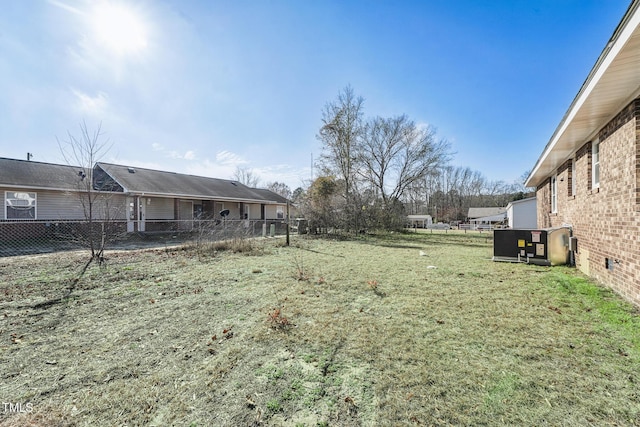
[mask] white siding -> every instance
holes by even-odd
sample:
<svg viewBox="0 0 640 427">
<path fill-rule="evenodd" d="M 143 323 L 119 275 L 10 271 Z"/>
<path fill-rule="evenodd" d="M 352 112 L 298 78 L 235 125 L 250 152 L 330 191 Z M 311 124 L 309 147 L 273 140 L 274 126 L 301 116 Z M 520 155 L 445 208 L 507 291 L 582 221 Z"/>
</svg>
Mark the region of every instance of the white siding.
<svg viewBox="0 0 640 427">
<path fill-rule="evenodd" d="M 228 217 L 228 219 L 241 219 L 240 216 L 240 210 L 239 203 L 235 202 L 224 202 L 223 205 L 224 205 L 224 209 L 229 209 L 230 213 Z"/>
<path fill-rule="evenodd" d="M 248 208 L 249 210 L 249 218 L 247 219 L 253 220 L 257 220 L 261 219 L 261 204 L 249 204 L 245 205 L 245 209 Z"/>
<path fill-rule="evenodd" d="M 533 228 L 533 229 L 537 228 L 536 201 L 534 198 L 532 201 L 514 205 L 514 224 L 513 228 L 526 228 L 524 229 Z"/>
<path fill-rule="evenodd" d="M 513 202 L 508 206 L 507 213 L 509 227 L 516 229 L 533 229 L 537 228 L 537 216 L 536 205 L 537 207 L 536 198 Z"/>
<path fill-rule="evenodd" d="M 266 219 L 270 220 L 281 219 L 285 219 L 286 217 L 286 205 L 275 205 L 271 204 L 273 205 L 265 205 L 265 213 Z M 278 218 L 277 216 L 277 212 L 278 206 L 280 206 L 282 210 L 283 214 L 283 218 Z"/>
<path fill-rule="evenodd" d="M 126 220 L 126 197 L 122 194 L 106 194 L 102 193 L 95 202 L 93 209 L 93 214 L 94 218 L 99 219 L 122 220 Z"/>
<path fill-rule="evenodd" d="M 174 199 L 164 198 L 144 198 L 144 203 L 146 203 L 146 220 L 174 220 Z"/>
<path fill-rule="evenodd" d="M 86 218 L 84 209 L 81 202 L 82 193 L 47 190 L 28 190 L 37 194 L 36 209 L 36 220 L 83 220 Z M 119 194 L 99 194 L 93 207 L 93 216 L 97 219 L 103 219 L 108 212 L 110 218 L 115 219 L 125 219 L 124 208 L 125 210 L 124 196 Z M 4 187 L 0 189 L 2 193 L 2 213 L 0 218 L 6 219 L 5 198 L 6 191 L 17 191 L 24 192 L 26 190 Z"/>
</svg>

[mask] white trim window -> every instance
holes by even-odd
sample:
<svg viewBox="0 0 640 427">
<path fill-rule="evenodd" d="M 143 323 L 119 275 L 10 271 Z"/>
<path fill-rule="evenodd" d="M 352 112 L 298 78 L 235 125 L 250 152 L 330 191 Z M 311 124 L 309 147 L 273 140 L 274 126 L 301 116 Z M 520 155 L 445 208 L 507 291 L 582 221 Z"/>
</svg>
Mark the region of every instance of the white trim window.
<svg viewBox="0 0 640 427">
<path fill-rule="evenodd" d="M 557 186 L 557 174 L 554 174 L 551 178 L 551 213 L 557 213 L 557 193 L 558 195 Z"/>
<path fill-rule="evenodd" d="M 37 219 L 36 210 L 37 204 L 37 194 L 29 192 L 21 192 L 5 191 L 5 219 Z"/>
<path fill-rule="evenodd" d="M 284 219 L 284 207 L 282 206 L 276 206 L 276 218 L 279 219 Z"/>
<path fill-rule="evenodd" d="M 599 188 L 600 184 L 600 158 L 599 151 L 600 141 L 597 140 L 592 143 L 592 188 Z"/>
</svg>

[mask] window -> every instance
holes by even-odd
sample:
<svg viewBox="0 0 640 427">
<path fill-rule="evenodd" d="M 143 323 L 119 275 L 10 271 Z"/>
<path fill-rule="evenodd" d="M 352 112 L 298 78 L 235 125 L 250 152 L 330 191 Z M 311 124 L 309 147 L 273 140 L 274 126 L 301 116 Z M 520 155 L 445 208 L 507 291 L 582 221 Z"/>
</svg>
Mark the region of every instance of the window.
<svg viewBox="0 0 640 427">
<path fill-rule="evenodd" d="M 36 219 L 36 193 L 18 192 L 5 192 L 5 205 L 6 219 Z"/>
<path fill-rule="evenodd" d="M 557 210 L 557 175 L 553 175 L 551 179 L 551 212 L 556 214 Z"/>
<path fill-rule="evenodd" d="M 576 185 L 577 181 L 576 166 L 576 159 L 575 157 L 571 160 L 570 179 L 570 195 L 575 197 L 576 193 Z"/>
<path fill-rule="evenodd" d="M 284 207 L 282 206 L 276 206 L 276 213 L 277 219 L 284 219 Z"/>
<path fill-rule="evenodd" d="M 599 149 L 600 141 L 595 141 L 592 145 L 592 188 L 599 188 L 600 172 Z"/>
</svg>

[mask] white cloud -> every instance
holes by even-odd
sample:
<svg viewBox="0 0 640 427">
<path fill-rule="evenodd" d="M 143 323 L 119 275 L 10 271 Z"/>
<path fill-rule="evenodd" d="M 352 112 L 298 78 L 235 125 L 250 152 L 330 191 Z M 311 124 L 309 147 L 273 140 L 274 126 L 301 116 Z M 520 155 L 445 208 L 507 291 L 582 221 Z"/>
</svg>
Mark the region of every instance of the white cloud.
<svg viewBox="0 0 640 427">
<path fill-rule="evenodd" d="M 187 150 L 186 152 L 182 153 L 176 150 L 169 150 L 163 145 L 159 143 L 155 142 L 151 144 L 152 150 L 159 153 L 164 154 L 164 156 L 173 159 L 180 159 L 187 160 L 191 161 L 196 160 L 196 152 L 193 150 Z"/>
<path fill-rule="evenodd" d="M 83 115 L 87 115 L 100 117 L 104 117 L 108 106 L 108 96 L 105 92 L 100 92 L 95 96 L 93 97 L 79 90 L 72 89 L 72 92 L 76 99 L 76 109 Z"/>
<path fill-rule="evenodd" d="M 167 157 L 174 159 L 190 160 L 191 161 L 196 159 L 195 153 L 192 149 L 187 151 L 183 154 L 177 151 L 173 150 L 174 151 L 167 151 Z M 167 150 L 163 150 L 161 151 L 165 151 Z"/>
<path fill-rule="evenodd" d="M 243 158 L 239 155 L 229 151 L 225 150 L 216 154 L 216 163 L 227 166 L 237 166 L 249 163 Z"/>
<path fill-rule="evenodd" d="M 78 9 L 60 1 L 54 0 L 47 0 L 48 3 L 52 5 L 65 10 L 72 13 L 79 15 L 83 15 L 83 12 Z"/>
<path fill-rule="evenodd" d="M 309 183 L 311 177 L 309 168 L 300 168 L 285 164 L 280 164 L 272 166 L 254 168 L 253 170 L 260 178 L 263 185 L 273 182 L 279 182 L 287 184 L 292 191 L 298 187 L 306 187 Z"/>
<path fill-rule="evenodd" d="M 235 171 L 235 165 L 226 165 L 214 162 L 208 159 L 204 160 L 196 163 L 190 163 L 186 170 L 188 174 L 224 179 L 232 179 Z"/>
</svg>

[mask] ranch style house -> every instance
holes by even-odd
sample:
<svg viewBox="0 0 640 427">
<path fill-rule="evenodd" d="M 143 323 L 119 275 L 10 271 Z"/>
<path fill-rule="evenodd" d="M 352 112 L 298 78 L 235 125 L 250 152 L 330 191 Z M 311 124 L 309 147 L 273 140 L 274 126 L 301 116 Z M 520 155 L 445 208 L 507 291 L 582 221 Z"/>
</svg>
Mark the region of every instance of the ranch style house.
<svg viewBox="0 0 640 427">
<path fill-rule="evenodd" d="M 542 228 L 569 226 L 577 243 L 574 248 L 576 268 L 640 306 L 640 66 L 640 0 L 633 0 L 534 166 L 525 183 L 526 187 L 535 187 L 537 200 L 537 227 Z"/>
<path fill-rule="evenodd" d="M 9 238 L 13 235 L 40 235 L 55 222 L 83 221 L 86 217 L 81 195 L 87 191 L 87 179 L 93 178 L 92 191 L 101 196 L 96 199 L 92 217 L 98 220 L 120 221 L 128 232 L 142 232 L 172 230 L 189 230 L 196 219 L 228 221 L 240 220 L 272 222 L 285 220 L 287 199 L 269 190 L 251 188 L 236 181 L 205 177 L 98 162 L 90 171 L 82 167 L 0 158 L 0 192 L 3 198 L 3 209 L 0 219 L 3 223 L 3 238 Z M 13 233 L 8 225 L 13 221 L 16 227 Z"/>
</svg>

